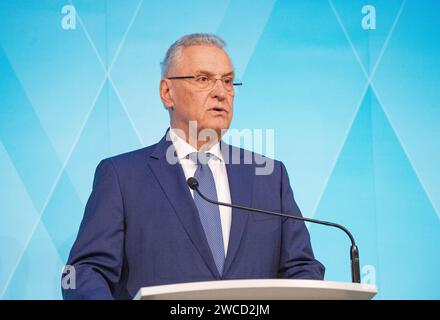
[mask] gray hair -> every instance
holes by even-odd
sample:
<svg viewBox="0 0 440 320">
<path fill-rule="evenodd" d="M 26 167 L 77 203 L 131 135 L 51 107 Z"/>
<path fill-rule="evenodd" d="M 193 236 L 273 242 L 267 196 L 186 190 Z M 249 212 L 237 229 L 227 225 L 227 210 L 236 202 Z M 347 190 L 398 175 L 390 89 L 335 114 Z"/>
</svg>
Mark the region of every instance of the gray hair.
<svg viewBox="0 0 440 320">
<path fill-rule="evenodd" d="M 162 78 L 165 78 L 170 68 L 175 62 L 176 58 L 179 57 L 183 49 L 183 48 L 195 45 L 209 45 L 217 47 L 223 50 L 226 45 L 225 41 L 218 36 L 213 34 L 199 33 L 195 33 L 193 34 L 185 35 L 179 39 L 170 46 L 167 51 L 164 59 L 161 63 L 161 70 Z"/>
</svg>

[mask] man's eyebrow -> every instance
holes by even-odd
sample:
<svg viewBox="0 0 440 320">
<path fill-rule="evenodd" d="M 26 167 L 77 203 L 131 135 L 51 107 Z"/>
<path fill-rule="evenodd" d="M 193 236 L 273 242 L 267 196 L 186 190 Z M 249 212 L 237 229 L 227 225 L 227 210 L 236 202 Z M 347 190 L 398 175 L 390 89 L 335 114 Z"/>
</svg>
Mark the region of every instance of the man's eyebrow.
<svg viewBox="0 0 440 320">
<path fill-rule="evenodd" d="M 211 72 L 204 70 L 198 70 L 197 69 L 196 74 L 201 74 L 199 73 L 206 74 L 211 76 L 216 75 Z M 230 72 L 223 74 L 222 73 L 222 77 L 227 76 L 234 75 L 234 71 L 230 71 Z"/>
</svg>

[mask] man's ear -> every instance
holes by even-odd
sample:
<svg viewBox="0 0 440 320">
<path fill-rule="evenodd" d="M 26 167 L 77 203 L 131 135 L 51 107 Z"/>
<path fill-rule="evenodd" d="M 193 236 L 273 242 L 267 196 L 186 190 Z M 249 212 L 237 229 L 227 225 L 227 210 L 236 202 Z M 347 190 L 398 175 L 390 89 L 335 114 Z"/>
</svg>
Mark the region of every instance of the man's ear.
<svg viewBox="0 0 440 320">
<path fill-rule="evenodd" d="M 174 105 L 174 102 L 172 96 L 172 91 L 170 85 L 170 81 L 166 79 L 162 79 L 160 82 L 160 96 L 162 101 L 164 105 L 167 110 L 172 109 Z"/>
</svg>

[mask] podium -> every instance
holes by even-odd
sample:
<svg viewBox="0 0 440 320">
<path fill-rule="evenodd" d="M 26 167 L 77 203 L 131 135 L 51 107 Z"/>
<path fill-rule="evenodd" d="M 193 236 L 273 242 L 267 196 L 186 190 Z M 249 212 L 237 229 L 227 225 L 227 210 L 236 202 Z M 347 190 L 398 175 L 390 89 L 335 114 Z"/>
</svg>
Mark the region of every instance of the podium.
<svg viewBox="0 0 440 320">
<path fill-rule="evenodd" d="M 371 300 L 377 293 L 377 288 L 373 285 L 361 284 L 355 283 L 308 280 L 276 279 L 248 279 L 244 280 L 227 280 L 185 283 L 145 287 L 140 289 L 133 300 Z"/>
</svg>

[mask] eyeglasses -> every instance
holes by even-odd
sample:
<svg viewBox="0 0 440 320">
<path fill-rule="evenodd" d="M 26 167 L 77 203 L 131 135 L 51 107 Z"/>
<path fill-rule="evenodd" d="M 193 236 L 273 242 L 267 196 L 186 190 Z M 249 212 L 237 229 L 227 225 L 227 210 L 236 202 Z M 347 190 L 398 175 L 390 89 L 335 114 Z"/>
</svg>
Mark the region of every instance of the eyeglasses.
<svg viewBox="0 0 440 320">
<path fill-rule="evenodd" d="M 224 88 L 228 91 L 233 91 L 235 86 L 240 86 L 243 84 L 240 82 L 234 82 L 233 77 L 227 77 L 217 78 L 211 75 L 205 75 L 201 75 L 191 76 L 180 76 L 168 77 L 167 79 L 173 80 L 184 79 L 189 79 L 194 85 L 200 89 L 207 89 L 211 90 L 214 86 L 217 80 L 220 80 L 222 83 Z"/>
</svg>

